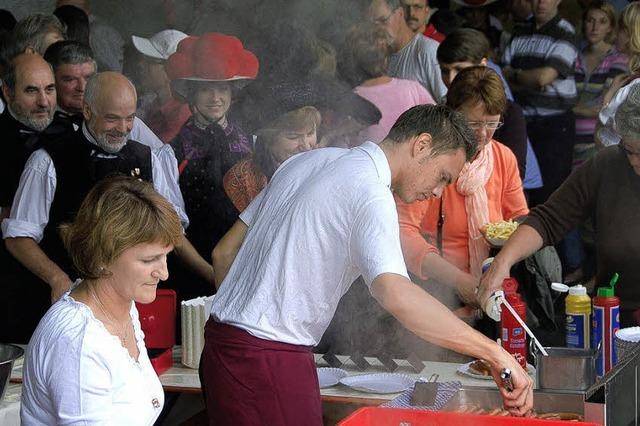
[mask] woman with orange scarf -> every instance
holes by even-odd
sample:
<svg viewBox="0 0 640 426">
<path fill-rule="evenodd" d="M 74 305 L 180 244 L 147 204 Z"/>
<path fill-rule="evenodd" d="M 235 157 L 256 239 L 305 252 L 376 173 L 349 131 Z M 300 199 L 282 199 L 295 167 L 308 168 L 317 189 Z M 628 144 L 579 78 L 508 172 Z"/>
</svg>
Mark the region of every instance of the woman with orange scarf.
<svg viewBox="0 0 640 426">
<path fill-rule="evenodd" d="M 452 308 L 460 305 L 460 301 L 473 304 L 481 273 L 481 264 L 488 257 L 490 248 L 480 231 L 481 227 L 488 223 L 515 218 L 527 214 L 528 210 L 515 156 L 508 148 L 492 138 L 495 131 L 501 125 L 500 118 L 506 106 L 504 90 L 500 77 L 488 67 L 476 66 L 464 69 L 457 75 L 447 94 L 447 105 L 465 115 L 478 140 L 478 152 L 475 158 L 464 166 L 457 180 L 445 189 L 440 197 L 406 204 L 396 199 L 400 225 L 402 247 L 408 269 L 420 279 L 427 281 L 426 287 Z M 460 310 L 459 314 L 464 316 L 470 311 Z"/>
</svg>

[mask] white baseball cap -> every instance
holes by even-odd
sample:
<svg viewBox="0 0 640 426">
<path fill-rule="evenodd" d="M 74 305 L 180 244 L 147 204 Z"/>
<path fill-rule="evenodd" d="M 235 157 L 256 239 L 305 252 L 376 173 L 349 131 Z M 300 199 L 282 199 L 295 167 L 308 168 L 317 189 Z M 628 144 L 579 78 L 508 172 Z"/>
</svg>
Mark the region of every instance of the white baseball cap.
<svg viewBox="0 0 640 426">
<path fill-rule="evenodd" d="M 132 37 L 132 41 L 137 50 L 146 56 L 158 59 L 167 60 L 171 54 L 175 53 L 179 42 L 189 35 L 177 30 L 169 29 L 160 32 L 147 39 L 133 35 Z"/>
</svg>

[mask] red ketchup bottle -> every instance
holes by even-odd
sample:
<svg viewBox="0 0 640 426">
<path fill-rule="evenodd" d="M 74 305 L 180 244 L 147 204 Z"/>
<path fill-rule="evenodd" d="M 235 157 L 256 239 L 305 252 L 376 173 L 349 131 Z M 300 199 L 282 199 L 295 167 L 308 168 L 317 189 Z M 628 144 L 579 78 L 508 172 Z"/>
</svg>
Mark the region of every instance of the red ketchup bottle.
<svg viewBox="0 0 640 426">
<path fill-rule="evenodd" d="M 504 304 L 501 308 L 502 347 L 513 355 L 526 372 L 527 366 L 527 358 L 528 352 L 526 331 L 524 329 Z M 503 286 L 504 296 L 506 300 L 513 308 L 523 321 L 526 321 L 526 304 L 517 291 L 518 283 L 514 278 L 506 278 L 503 282 Z"/>
<path fill-rule="evenodd" d="M 610 282 L 609 287 L 601 287 L 597 289 L 597 295 L 593 300 L 592 325 L 592 348 L 597 348 L 599 344 L 603 345 L 596 361 L 596 373 L 599 378 L 603 376 L 617 363 L 617 355 L 614 340 L 615 334 L 620 327 L 619 312 L 620 299 L 614 295 L 614 288 L 620 276 L 616 272 Z"/>
</svg>

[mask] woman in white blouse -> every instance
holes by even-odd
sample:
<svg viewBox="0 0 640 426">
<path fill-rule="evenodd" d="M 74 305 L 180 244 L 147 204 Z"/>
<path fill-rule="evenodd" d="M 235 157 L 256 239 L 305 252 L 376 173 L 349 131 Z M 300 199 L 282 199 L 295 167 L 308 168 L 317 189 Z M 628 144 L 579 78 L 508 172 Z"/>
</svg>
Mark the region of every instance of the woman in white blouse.
<svg viewBox="0 0 640 426">
<path fill-rule="evenodd" d="M 107 424 L 152 425 L 161 412 L 164 401 L 163 390 L 148 358 L 134 302 L 149 303 L 155 299 L 158 281 L 168 279 L 166 256 L 181 238 L 182 230 L 179 218 L 170 203 L 156 192 L 150 184 L 128 177 L 120 176 L 102 180 L 87 195 L 73 223 L 63 226 L 61 230 L 65 245 L 81 277 L 63 297 L 52 306 L 40 322 L 28 346 L 24 371 L 21 417 L 22 425 L 84 425 Z"/>
</svg>

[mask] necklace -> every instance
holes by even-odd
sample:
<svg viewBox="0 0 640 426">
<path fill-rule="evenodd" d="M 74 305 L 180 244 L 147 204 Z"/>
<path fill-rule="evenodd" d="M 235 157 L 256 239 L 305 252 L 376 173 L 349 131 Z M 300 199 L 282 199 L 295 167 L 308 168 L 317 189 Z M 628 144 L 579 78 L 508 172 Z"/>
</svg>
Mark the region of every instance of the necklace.
<svg viewBox="0 0 640 426">
<path fill-rule="evenodd" d="M 93 286 L 91 284 L 89 287 L 92 297 L 98 305 L 101 311 L 109 323 L 113 325 L 113 326 L 122 330 L 122 334 L 118 333 L 115 335 L 120 339 L 122 346 L 126 347 L 126 343 L 128 339 L 129 331 L 127 325 L 118 327 L 118 324 L 111 315 L 108 314 L 103 304 L 98 297 Z"/>
</svg>

